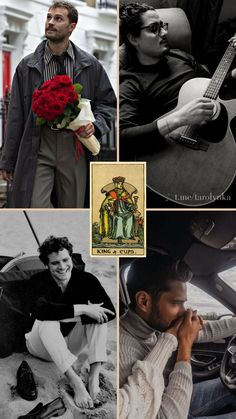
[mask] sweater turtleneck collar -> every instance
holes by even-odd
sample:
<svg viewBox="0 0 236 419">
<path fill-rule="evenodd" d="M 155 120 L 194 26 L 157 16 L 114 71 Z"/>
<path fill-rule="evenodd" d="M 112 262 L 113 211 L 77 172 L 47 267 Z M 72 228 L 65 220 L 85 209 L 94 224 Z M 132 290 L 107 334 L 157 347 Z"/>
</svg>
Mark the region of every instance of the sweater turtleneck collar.
<svg viewBox="0 0 236 419">
<path fill-rule="evenodd" d="M 148 341 L 152 341 L 157 339 L 157 334 L 158 336 L 160 332 L 154 329 L 150 326 L 136 313 L 133 310 L 129 309 L 128 310 L 121 318 L 120 321 L 121 328 L 122 327 L 132 335 L 147 342 Z"/>
</svg>

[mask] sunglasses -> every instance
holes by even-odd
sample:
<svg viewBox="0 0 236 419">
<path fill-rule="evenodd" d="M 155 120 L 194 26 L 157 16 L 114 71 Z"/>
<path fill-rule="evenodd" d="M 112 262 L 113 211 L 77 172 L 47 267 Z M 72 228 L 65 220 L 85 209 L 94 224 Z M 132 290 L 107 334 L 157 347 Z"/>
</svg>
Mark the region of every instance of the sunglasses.
<svg viewBox="0 0 236 419">
<path fill-rule="evenodd" d="M 141 27 L 140 30 L 146 29 L 145 30 L 150 33 L 157 34 L 159 37 L 161 34 L 161 32 L 162 30 L 167 31 L 168 29 L 168 23 L 164 23 L 162 21 L 158 22 L 153 22 L 152 24 L 145 26 Z"/>
</svg>

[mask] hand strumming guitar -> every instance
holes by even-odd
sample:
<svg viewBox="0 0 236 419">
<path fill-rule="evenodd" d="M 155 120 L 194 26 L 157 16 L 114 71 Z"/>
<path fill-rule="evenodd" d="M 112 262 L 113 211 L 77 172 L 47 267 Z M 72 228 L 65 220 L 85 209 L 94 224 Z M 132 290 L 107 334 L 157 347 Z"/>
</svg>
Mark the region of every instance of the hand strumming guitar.
<svg viewBox="0 0 236 419">
<path fill-rule="evenodd" d="M 157 120 L 157 124 L 159 131 L 161 135 L 165 136 L 169 134 L 173 131 L 180 127 L 187 125 L 201 125 L 211 120 L 215 112 L 215 102 L 208 98 L 204 97 L 200 97 L 193 100 L 189 102 L 179 109 L 168 115 L 164 117 Z"/>
</svg>

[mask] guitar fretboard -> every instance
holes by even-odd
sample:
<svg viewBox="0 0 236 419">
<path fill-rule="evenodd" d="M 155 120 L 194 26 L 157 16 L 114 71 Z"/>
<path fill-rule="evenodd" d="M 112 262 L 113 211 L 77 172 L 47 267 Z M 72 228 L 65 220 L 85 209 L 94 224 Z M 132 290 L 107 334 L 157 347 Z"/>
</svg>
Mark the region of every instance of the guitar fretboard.
<svg viewBox="0 0 236 419">
<path fill-rule="evenodd" d="M 235 56 L 236 52 L 235 48 L 231 45 L 229 45 L 217 68 L 205 93 L 204 96 L 205 97 L 212 99 L 216 99 L 219 93 L 221 87 L 227 74 Z"/>
</svg>

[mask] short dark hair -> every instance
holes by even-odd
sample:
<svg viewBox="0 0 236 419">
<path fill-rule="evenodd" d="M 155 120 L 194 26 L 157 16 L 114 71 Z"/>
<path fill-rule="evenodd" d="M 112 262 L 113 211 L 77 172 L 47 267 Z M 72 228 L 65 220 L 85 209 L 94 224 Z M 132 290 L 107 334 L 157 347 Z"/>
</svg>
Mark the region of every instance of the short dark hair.
<svg viewBox="0 0 236 419">
<path fill-rule="evenodd" d="M 120 34 L 122 42 L 124 42 L 128 48 L 133 48 L 128 39 L 128 34 L 131 34 L 135 36 L 139 36 L 141 28 L 143 24 L 142 19 L 142 15 L 146 12 L 150 10 L 156 10 L 152 7 L 144 3 L 143 4 L 135 3 L 128 3 L 130 4 L 123 5 L 120 9 Z"/>
<path fill-rule="evenodd" d="M 63 249 L 67 249 L 70 256 L 72 255 L 73 250 L 73 246 L 69 241 L 67 237 L 56 237 L 52 235 L 48 236 L 45 240 L 40 246 L 38 250 L 39 252 L 39 257 L 41 261 L 42 261 L 44 265 L 48 265 L 49 260 L 48 256 L 52 253 L 57 253 Z"/>
<path fill-rule="evenodd" d="M 49 8 L 49 10 L 53 8 L 63 8 L 67 9 L 68 13 L 69 22 L 72 23 L 77 23 L 78 21 L 78 12 L 76 8 L 70 2 L 64 1 L 53 1 L 52 5 Z"/>
<path fill-rule="evenodd" d="M 161 293 L 169 291 L 169 280 L 178 280 L 182 282 L 186 282 L 190 280 L 192 276 L 192 272 L 187 264 L 179 259 L 174 259 L 170 256 L 157 253 L 155 254 L 149 255 L 145 258 L 138 258 L 133 260 L 130 266 L 127 277 L 127 287 L 130 299 L 130 305 L 134 310 L 136 306 L 136 301 L 135 297 L 137 292 L 143 290 L 150 294 L 153 298 L 158 299 Z"/>
</svg>

